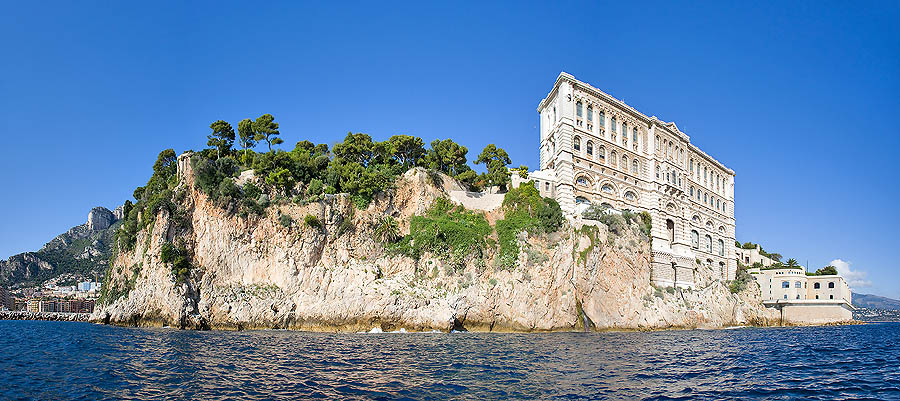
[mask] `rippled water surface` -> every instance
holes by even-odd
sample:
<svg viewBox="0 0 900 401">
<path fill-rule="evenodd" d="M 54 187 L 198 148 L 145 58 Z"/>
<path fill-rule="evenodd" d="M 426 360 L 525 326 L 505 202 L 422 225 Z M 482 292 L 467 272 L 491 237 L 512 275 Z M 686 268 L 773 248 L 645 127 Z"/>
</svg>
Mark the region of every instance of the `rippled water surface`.
<svg viewBox="0 0 900 401">
<path fill-rule="evenodd" d="M 476 334 L 465 333 L 351 334 L 328 334 L 282 331 L 206 332 L 108 327 L 83 323 L 0 320 L 0 399 L 260 399 L 285 398 L 368 399 L 885 399 L 900 399 L 900 323 L 833 327 L 674 331 L 645 333 Z"/>
</svg>

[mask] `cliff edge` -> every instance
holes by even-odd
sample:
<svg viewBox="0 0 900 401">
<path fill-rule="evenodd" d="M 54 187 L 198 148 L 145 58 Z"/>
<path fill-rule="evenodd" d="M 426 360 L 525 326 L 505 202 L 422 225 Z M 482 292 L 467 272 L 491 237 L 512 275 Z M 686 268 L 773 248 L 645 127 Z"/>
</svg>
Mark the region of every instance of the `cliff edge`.
<svg viewBox="0 0 900 401">
<path fill-rule="evenodd" d="M 395 219 L 400 236 L 409 234 L 414 216 L 423 216 L 436 201 L 464 189 L 452 178 L 417 167 L 398 177 L 392 189 L 377 194 L 365 210 L 357 209 L 348 195 L 324 195 L 311 202 L 274 201 L 259 214 L 243 215 L 218 204 L 197 187 L 189 153 L 178 157 L 178 182 L 172 208 L 159 210 L 152 222 L 136 233 L 133 249 L 122 249 L 115 255 L 104 284 L 104 299 L 90 319 L 110 324 L 213 329 L 284 328 L 321 331 L 415 330 L 544 331 L 718 327 L 737 325 L 767 325 L 776 319 L 762 306 L 755 283 L 735 295 L 711 270 L 698 269 L 697 289 L 654 288 L 650 283 L 650 242 L 633 220 L 614 227 L 594 221 L 569 222 L 553 233 L 519 233 L 515 239 L 518 250 L 512 263 L 499 263 L 500 253 L 495 247 L 477 255 L 455 260 L 429 252 L 413 258 L 391 247 L 378 227 L 385 215 Z M 505 215 L 502 209 L 478 213 L 493 225 Z M 232 179 L 238 187 L 255 179 L 250 171 Z M 492 230 L 486 241 L 495 243 L 499 234 Z"/>
</svg>

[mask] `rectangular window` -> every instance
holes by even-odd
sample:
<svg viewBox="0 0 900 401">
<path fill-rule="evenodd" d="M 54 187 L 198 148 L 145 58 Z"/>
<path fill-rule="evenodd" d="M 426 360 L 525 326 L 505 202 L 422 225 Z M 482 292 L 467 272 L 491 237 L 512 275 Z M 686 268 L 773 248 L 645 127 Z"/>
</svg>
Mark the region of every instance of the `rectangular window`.
<svg viewBox="0 0 900 401">
<path fill-rule="evenodd" d="M 790 282 L 788 281 L 782 281 L 782 288 L 790 288 Z"/>
<path fill-rule="evenodd" d="M 800 281 L 796 281 L 795 284 L 795 288 L 802 288 L 802 285 Z"/>
</svg>

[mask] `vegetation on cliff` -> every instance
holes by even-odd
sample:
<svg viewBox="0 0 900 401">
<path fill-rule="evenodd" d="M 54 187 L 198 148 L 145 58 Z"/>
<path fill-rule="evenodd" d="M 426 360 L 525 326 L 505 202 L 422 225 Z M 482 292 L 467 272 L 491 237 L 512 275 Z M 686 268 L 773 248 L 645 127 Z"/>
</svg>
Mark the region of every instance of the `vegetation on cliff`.
<svg viewBox="0 0 900 401">
<path fill-rule="evenodd" d="M 520 250 L 517 237 L 521 232 L 526 231 L 533 233 L 548 233 L 557 231 L 563 225 L 564 219 L 560 206 L 555 200 L 548 198 L 542 198 L 533 184 L 529 182 L 509 190 L 504 197 L 503 204 L 504 218 L 496 222 L 496 227 L 500 248 L 500 257 L 498 265 L 507 268 L 515 266 Z"/>
<path fill-rule="evenodd" d="M 471 190 L 480 190 L 486 186 L 507 187 L 510 181 L 509 165 L 511 161 L 506 151 L 493 144 L 487 145 L 474 162 L 485 165 L 487 172 L 478 174 L 467 164 L 468 149 L 448 139 L 433 141 L 428 149 L 421 138 L 405 135 L 395 135 L 380 143 L 364 133 L 348 133 L 344 141 L 331 147 L 302 140 L 288 152 L 277 147 L 283 143 L 279 125 L 269 113 L 254 120 L 246 119 L 241 121 L 236 132 L 228 122 L 221 120 L 211 123 L 207 143 L 209 148 L 193 153 L 190 160 L 195 188 L 206 194 L 212 203 L 229 213 L 243 216 L 264 215 L 267 207 L 288 202 L 303 204 L 319 201 L 328 194 L 347 193 L 358 208 L 365 208 L 378 193 L 390 190 L 400 175 L 415 167 L 428 168 L 432 175 L 443 172 Z M 495 231 L 482 214 L 466 210 L 444 199 L 435 202 L 425 215 L 412 217 L 410 234 L 401 238 L 396 220 L 387 215 L 375 224 L 376 236 L 391 249 L 415 257 L 427 252 L 461 264 L 470 257 L 483 258 L 486 248 L 496 246 L 491 237 Z M 147 184 L 134 190 L 134 202 L 126 201 L 124 222 L 116 234 L 119 250 L 134 251 L 139 231 L 150 228 L 159 211 L 165 211 L 176 220 L 187 220 L 186 211 L 179 209 L 185 188 L 179 186 L 174 149 L 167 149 L 160 153 Z M 519 251 L 515 238 L 522 230 L 546 232 L 558 230 L 564 219 L 556 201 L 541 198 L 533 186 L 508 192 L 504 204 L 505 219 L 498 221 L 496 228 L 500 243 L 501 265 L 510 266 Z M 180 282 L 189 278 L 191 256 L 187 248 L 169 244 L 163 251 L 163 263 L 171 263 L 174 278 Z M 308 215 L 302 220 L 307 227 L 322 228 L 322 223 L 316 216 Z M 291 216 L 279 214 L 279 224 L 289 228 L 295 221 Z M 266 143 L 268 152 L 258 153 L 253 150 L 261 141 Z M 348 231 L 349 218 L 338 227 L 338 234 Z M 127 288 L 112 289 L 115 295 L 127 294 Z M 241 149 L 232 149 L 237 139 Z"/>
</svg>

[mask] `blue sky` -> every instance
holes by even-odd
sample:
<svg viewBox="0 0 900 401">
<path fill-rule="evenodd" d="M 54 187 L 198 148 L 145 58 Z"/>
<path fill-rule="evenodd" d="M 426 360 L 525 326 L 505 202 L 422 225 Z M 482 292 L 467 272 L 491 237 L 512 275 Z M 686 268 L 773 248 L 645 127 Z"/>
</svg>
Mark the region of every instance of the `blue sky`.
<svg viewBox="0 0 900 401">
<path fill-rule="evenodd" d="M 220 118 L 232 122 L 271 112 L 279 123 L 288 148 L 301 138 L 332 144 L 350 131 L 368 133 L 379 140 L 400 132 L 430 139 L 454 138 L 475 153 L 491 142 L 507 149 L 515 164 L 537 165 L 538 117 L 535 109 L 561 71 L 567 71 L 644 112 L 678 124 L 697 145 L 736 171 L 737 236 L 816 268 L 838 259 L 847 262 L 858 291 L 900 298 L 896 253 L 900 249 L 897 168 L 892 161 L 900 149 L 896 120 L 900 112 L 900 2 L 820 2 L 743 4 L 719 2 L 655 2 L 626 7 L 622 3 L 477 3 L 405 4 L 345 3 L 343 8 L 324 8 L 325 3 L 275 2 L 266 5 L 184 2 L 133 5 L 126 2 L 19 2 L 6 4 L 0 18 L 0 39 L 5 56 L 0 68 L 0 125 L 5 151 L 0 163 L 3 194 L 0 198 L 0 257 L 38 248 L 55 235 L 83 221 L 91 206 L 117 207 L 148 179 L 157 152 L 170 147 L 179 152 L 204 147 L 209 123 Z"/>
</svg>

